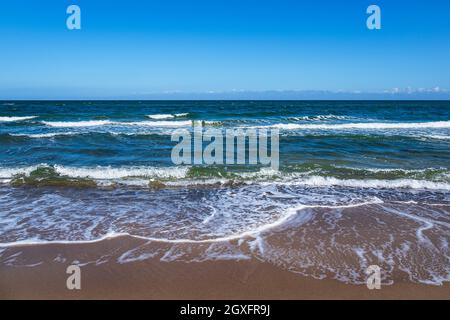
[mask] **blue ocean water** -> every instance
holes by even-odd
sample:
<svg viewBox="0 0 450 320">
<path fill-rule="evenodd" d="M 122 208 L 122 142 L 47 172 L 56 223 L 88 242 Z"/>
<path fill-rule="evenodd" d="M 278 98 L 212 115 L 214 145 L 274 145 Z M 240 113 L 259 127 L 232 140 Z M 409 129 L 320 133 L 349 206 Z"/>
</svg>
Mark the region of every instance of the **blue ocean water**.
<svg viewBox="0 0 450 320">
<path fill-rule="evenodd" d="M 171 166 L 170 151 L 175 144 L 170 140 L 170 133 L 177 128 L 192 127 L 191 120 L 206 121 L 217 127 L 231 128 L 242 127 L 276 127 L 281 129 L 280 160 L 285 167 L 292 165 L 335 165 L 362 168 L 390 168 L 413 169 L 440 168 L 449 169 L 450 102 L 356 102 L 344 101 L 318 102 L 212 101 L 135 101 L 84 101 L 44 102 L 0 102 L 0 168 L 6 168 L 44 164 L 80 167 L 107 166 L 115 167 L 130 166 Z"/>
<path fill-rule="evenodd" d="M 364 276 L 363 265 L 382 264 L 387 271 L 387 280 L 392 281 L 398 269 L 411 281 L 438 284 L 449 280 L 450 200 L 450 101 L 56 101 L 0 101 L 0 246 L 5 248 L 26 243 L 102 241 L 105 237 L 125 235 L 164 243 L 171 248 L 159 253 L 162 259 L 187 260 L 254 257 L 275 262 L 284 268 L 319 278 L 330 277 L 357 284 Z M 175 166 L 171 160 L 171 152 L 176 143 L 171 140 L 171 133 L 180 128 L 191 130 L 198 123 L 217 129 L 248 128 L 280 129 L 280 168 L 278 172 L 261 166 L 235 165 L 211 166 Z M 146 252 L 127 252 L 118 258 L 119 262 L 159 255 Z M 192 249 L 178 248 L 175 255 L 167 254 L 182 244 L 200 245 L 194 257 Z M 13 263 L 5 250 L 0 262 Z"/>
</svg>

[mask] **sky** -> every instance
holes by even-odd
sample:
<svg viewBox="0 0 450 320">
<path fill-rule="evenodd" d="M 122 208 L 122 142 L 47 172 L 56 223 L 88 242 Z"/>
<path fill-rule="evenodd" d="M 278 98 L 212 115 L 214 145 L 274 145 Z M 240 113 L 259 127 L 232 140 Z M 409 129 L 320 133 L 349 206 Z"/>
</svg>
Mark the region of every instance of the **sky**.
<svg viewBox="0 0 450 320">
<path fill-rule="evenodd" d="M 338 98 L 410 98 L 450 99 L 450 0 L 340 0 L 317 0 L 313 1 L 291 0 L 126 0 L 70 0 L 9 1 L 0 0 L 0 99 L 133 99 L 272 98 L 315 99 Z M 366 9 L 371 3 L 381 7 L 381 30 L 369 30 L 366 25 L 367 16 Z M 70 30 L 66 27 L 67 7 L 74 4 L 81 8 L 81 30 Z"/>
</svg>

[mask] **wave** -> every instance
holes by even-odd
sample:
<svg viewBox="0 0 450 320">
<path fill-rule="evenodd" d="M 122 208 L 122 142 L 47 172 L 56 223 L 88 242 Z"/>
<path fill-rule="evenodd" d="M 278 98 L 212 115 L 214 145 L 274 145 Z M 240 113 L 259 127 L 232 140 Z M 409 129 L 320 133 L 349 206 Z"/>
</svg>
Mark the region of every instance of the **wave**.
<svg viewBox="0 0 450 320">
<path fill-rule="evenodd" d="M 113 122 L 108 120 L 90 120 L 88 121 L 68 122 L 53 122 L 43 121 L 42 123 L 48 126 L 53 127 L 59 128 L 80 127 L 91 127 L 98 126 L 109 125 L 113 124 Z"/>
<path fill-rule="evenodd" d="M 87 133 L 79 132 L 54 132 L 52 133 L 32 134 L 8 134 L 14 137 L 25 137 L 35 139 L 47 138 L 51 138 L 61 136 L 69 136 L 82 135 Z"/>
<path fill-rule="evenodd" d="M 157 120 L 164 119 L 168 119 L 175 118 L 175 116 L 171 114 L 156 114 L 154 115 L 148 115 L 149 118 Z"/>
<path fill-rule="evenodd" d="M 36 170 L 39 166 L 30 166 L 26 167 L 6 168 L 0 168 L 0 179 L 9 179 L 17 175 L 28 175 L 32 172 Z"/>
<path fill-rule="evenodd" d="M 126 178 L 136 177 L 143 178 L 185 178 L 188 171 L 188 167 L 124 167 L 120 168 L 106 167 L 84 168 L 67 167 L 57 165 L 54 166 L 55 172 L 61 175 L 76 178 L 88 178 L 100 180 L 106 180 Z"/>
<path fill-rule="evenodd" d="M 9 247 L 52 244 L 84 244 L 100 242 L 106 240 L 115 238 L 128 237 L 154 242 L 177 244 L 204 244 L 220 242 L 225 242 L 247 238 L 256 238 L 258 235 L 280 226 L 281 226 L 294 216 L 298 215 L 299 212 L 303 210 L 318 208 L 339 209 L 352 208 L 372 205 L 375 204 L 383 204 L 382 200 L 375 198 L 375 199 L 358 203 L 354 203 L 342 205 L 298 205 L 287 209 L 279 218 L 274 221 L 243 232 L 215 238 L 203 239 L 199 240 L 182 238 L 178 239 L 158 238 L 131 234 L 127 232 L 111 232 L 92 240 L 39 240 L 27 240 L 4 243 L 0 243 L 0 247 L 4 248 Z M 306 213 L 302 220 L 306 222 L 311 218 L 310 214 Z"/>
<path fill-rule="evenodd" d="M 327 115 L 302 116 L 296 117 L 292 117 L 288 118 L 291 120 L 298 121 L 318 121 L 337 120 L 344 120 L 355 119 L 354 117 L 344 116 L 329 114 Z"/>
<path fill-rule="evenodd" d="M 25 116 L 23 117 L 0 117 L 0 122 L 12 122 L 23 121 L 30 120 L 38 117 L 36 116 Z"/>
<path fill-rule="evenodd" d="M 440 135 L 423 135 L 425 136 L 421 136 L 418 138 L 423 138 L 437 140 L 450 140 L 450 136 Z"/>
<path fill-rule="evenodd" d="M 139 126 L 162 127 L 170 127 L 191 126 L 193 122 L 189 121 L 151 121 L 129 122 L 115 122 L 108 120 L 92 120 L 88 121 L 68 122 L 49 122 L 45 121 L 41 123 L 51 127 L 62 128 L 92 127 L 105 126 Z"/>
<path fill-rule="evenodd" d="M 0 141 L 8 141 L 12 138 L 39 139 L 48 139 L 64 137 L 73 137 L 94 135 L 98 135 L 113 136 L 113 137 L 120 136 L 132 137 L 157 136 L 166 136 L 171 134 L 171 131 L 150 131 L 128 132 L 100 131 L 78 131 L 80 132 L 72 131 L 66 132 L 54 132 L 34 134 L 11 134 L 13 133 L 5 134 L 0 134 Z"/>
<path fill-rule="evenodd" d="M 239 128 L 271 128 L 285 130 L 375 130 L 398 129 L 450 129 L 450 121 L 437 121 L 435 122 L 400 122 L 396 123 L 382 122 L 341 123 L 339 124 L 283 123 L 252 126 L 244 126 Z M 210 120 L 162 120 L 165 119 L 170 119 L 169 116 L 175 118 L 179 116 L 175 115 L 165 115 L 154 115 L 148 117 L 154 117 L 155 121 L 132 121 L 128 122 L 105 120 L 72 121 L 62 122 L 43 121 L 42 123 L 47 126 L 57 128 L 74 128 L 89 127 L 112 126 L 120 126 L 124 127 L 129 126 L 154 127 L 191 127 L 197 124 L 201 124 L 205 126 L 223 126 L 225 122 Z M 449 136 L 439 135 L 425 136 L 425 138 L 444 140 L 448 140 Z M 6 121 L 17 121 L 31 119 L 34 117 L 9 117 Z M 5 118 L 0 116 L 0 121 Z"/>
<path fill-rule="evenodd" d="M 190 114 L 188 113 L 179 113 L 177 114 L 160 114 L 148 115 L 149 118 L 157 120 L 168 119 L 178 118 L 182 117 L 186 117 Z"/>
<path fill-rule="evenodd" d="M 8 133 L 0 134 L 0 141 L 9 141 L 11 137 L 38 139 L 43 139 L 72 136 L 86 136 L 92 134 L 100 135 L 123 136 L 133 137 L 146 136 L 165 136 L 170 135 L 174 132 L 170 130 L 151 130 L 154 128 L 158 129 L 155 123 L 147 124 L 147 127 L 152 129 L 150 130 L 130 131 L 122 130 L 123 131 L 115 130 L 91 130 L 59 132 L 35 133 Z M 404 138 L 425 141 L 446 141 L 450 140 L 450 136 L 440 135 L 419 135 L 403 133 L 400 134 L 378 135 L 359 134 L 353 133 L 332 134 L 328 132 L 319 132 L 310 132 L 300 135 L 305 138 L 314 138 L 319 137 L 338 138 L 349 137 L 353 139 L 366 140 L 372 140 L 385 139 L 394 140 Z M 175 125 L 158 122 L 158 125 L 162 128 L 190 127 L 187 121 Z M 202 126 L 220 127 L 223 123 L 218 121 L 203 121 Z M 142 125 L 142 122 L 133 124 L 136 126 L 146 127 L 146 125 Z M 193 126 L 197 125 L 197 121 L 193 121 Z"/>
<path fill-rule="evenodd" d="M 73 179 L 112 180 L 118 179 L 133 178 L 158 179 L 178 179 L 186 177 L 189 169 L 188 167 L 122 167 L 116 168 L 107 166 L 87 167 L 72 167 L 57 165 L 40 164 L 34 166 L 11 168 L 0 168 L 0 179 L 16 182 L 22 184 L 32 184 L 37 180 L 42 181 L 46 179 L 52 181 L 56 179 L 59 181 L 64 178 Z"/>
<path fill-rule="evenodd" d="M 132 122 L 122 122 L 116 123 L 116 124 L 124 126 L 140 126 L 161 127 L 185 127 L 192 126 L 192 121 L 187 120 L 185 121 L 152 121 Z"/>
<path fill-rule="evenodd" d="M 254 183 L 263 184 L 275 184 L 320 187 L 338 187 L 386 189 L 411 189 L 450 190 L 450 182 L 448 178 L 448 169 L 431 168 L 418 170 L 390 169 L 362 169 L 327 166 L 318 167 L 311 165 L 306 165 L 279 171 L 268 168 L 263 168 L 258 171 L 247 172 L 228 170 L 224 167 L 191 167 L 187 166 L 173 167 L 155 167 L 149 166 L 131 167 L 112 167 L 108 166 L 86 167 L 76 167 L 43 164 L 39 165 L 17 168 L 0 168 L 0 180 L 17 185 L 33 185 L 37 186 L 54 185 L 66 185 L 95 186 L 106 182 L 140 186 L 163 187 L 182 187 L 198 185 L 211 185 L 218 184 L 234 185 Z"/>
<path fill-rule="evenodd" d="M 391 189 L 418 189 L 441 190 L 450 191 L 450 183 L 429 181 L 424 180 L 408 179 L 385 180 L 365 179 L 364 180 L 352 179 L 345 180 L 332 177 L 313 176 L 305 179 L 301 179 L 297 181 L 288 183 L 295 185 L 302 185 L 318 187 L 324 187 L 335 186 L 357 188 Z"/>
<path fill-rule="evenodd" d="M 297 124 L 293 123 L 285 124 L 281 123 L 267 126 L 273 128 L 287 130 L 309 129 L 316 130 L 336 130 L 359 129 L 365 130 L 372 129 L 415 129 L 438 128 L 450 128 L 450 121 L 439 121 L 435 122 L 430 122 L 408 123 L 391 123 L 377 122 L 355 123 L 333 124 Z"/>
</svg>

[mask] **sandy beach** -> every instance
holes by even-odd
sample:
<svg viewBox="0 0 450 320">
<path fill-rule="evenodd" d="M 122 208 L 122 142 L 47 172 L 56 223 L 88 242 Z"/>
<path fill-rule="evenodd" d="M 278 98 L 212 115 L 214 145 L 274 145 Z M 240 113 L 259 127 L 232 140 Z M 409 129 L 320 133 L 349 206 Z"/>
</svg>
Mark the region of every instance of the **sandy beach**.
<svg viewBox="0 0 450 320">
<path fill-rule="evenodd" d="M 124 248 L 139 245 L 134 239 L 120 238 L 103 241 L 99 243 L 76 245 L 51 245 L 16 247 L 9 249 L 16 253 L 20 252 L 30 260 L 40 257 L 45 262 L 36 266 L 8 267 L 3 264 L 0 268 L 0 299 L 224 299 L 228 300 L 239 299 L 450 299 L 450 287 L 448 283 L 442 286 L 416 284 L 406 281 L 396 281 L 393 285 L 383 286 L 381 290 L 368 290 L 366 286 L 345 284 L 334 280 L 317 280 L 287 271 L 270 264 L 253 259 L 244 261 L 162 262 L 158 259 L 149 259 L 144 261 L 121 264 L 110 262 L 82 265 L 82 290 L 67 290 L 66 285 L 68 263 L 53 261 L 62 254 L 72 261 L 81 256 L 85 259 L 112 248 Z"/>
</svg>

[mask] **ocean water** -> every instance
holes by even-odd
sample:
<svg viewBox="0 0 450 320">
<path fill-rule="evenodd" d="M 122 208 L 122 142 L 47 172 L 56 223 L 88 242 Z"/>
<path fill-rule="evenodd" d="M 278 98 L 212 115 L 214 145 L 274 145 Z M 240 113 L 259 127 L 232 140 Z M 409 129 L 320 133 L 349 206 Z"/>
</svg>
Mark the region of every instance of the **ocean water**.
<svg viewBox="0 0 450 320">
<path fill-rule="evenodd" d="M 143 101 L 80 101 L 38 102 L 0 101 L 0 264 L 12 265 L 24 263 L 11 250 L 25 244 L 68 243 L 98 242 L 111 237 L 126 236 L 148 241 L 145 245 L 109 257 L 118 263 L 157 258 L 166 261 L 198 261 L 222 259 L 259 259 L 297 273 L 318 278 L 330 278 L 351 283 L 364 283 L 366 268 L 373 263 L 382 267 L 384 283 L 388 284 L 402 280 L 437 285 L 450 280 L 450 101 L 444 101 Z M 171 142 L 171 133 L 180 128 L 191 130 L 198 123 L 218 129 L 237 128 L 271 128 L 280 130 L 280 170 L 276 171 L 262 166 L 237 165 L 211 166 L 175 166 L 171 161 L 171 151 L 177 142 Z"/>
</svg>

